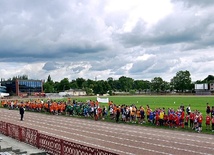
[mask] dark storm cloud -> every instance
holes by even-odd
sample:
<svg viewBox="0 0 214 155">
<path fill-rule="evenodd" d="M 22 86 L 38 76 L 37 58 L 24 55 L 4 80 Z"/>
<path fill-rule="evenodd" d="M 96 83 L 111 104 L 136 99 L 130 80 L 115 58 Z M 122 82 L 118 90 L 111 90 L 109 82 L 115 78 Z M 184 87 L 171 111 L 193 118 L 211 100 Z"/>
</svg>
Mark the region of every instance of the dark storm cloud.
<svg viewBox="0 0 214 155">
<path fill-rule="evenodd" d="M 208 7 L 212 5 L 214 5 L 214 1 L 212 0 L 170 0 L 173 2 L 183 2 L 186 6 L 190 7 L 195 6 L 199 6 L 206 7 L 207 6 Z"/>
<path fill-rule="evenodd" d="M 108 45 L 106 45 L 105 41 L 101 41 L 103 29 L 100 26 L 100 21 L 96 19 L 93 15 L 94 12 L 90 11 L 91 8 L 80 4 L 80 1 L 72 1 L 72 3 L 63 3 L 67 1 L 60 1 L 56 0 L 50 1 L 45 0 L 31 1 L 22 0 L 18 1 L 9 1 L 0 1 L 0 8 L 0 47 L 1 61 L 18 61 L 24 58 L 30 58 L 32 62 L 37 60 L 44 61 L 50 59 L 58 59 L 70 57 L 72 59 L 79 55 L 89 53 L 94 54 L 108 49 Z"/>
</svg>

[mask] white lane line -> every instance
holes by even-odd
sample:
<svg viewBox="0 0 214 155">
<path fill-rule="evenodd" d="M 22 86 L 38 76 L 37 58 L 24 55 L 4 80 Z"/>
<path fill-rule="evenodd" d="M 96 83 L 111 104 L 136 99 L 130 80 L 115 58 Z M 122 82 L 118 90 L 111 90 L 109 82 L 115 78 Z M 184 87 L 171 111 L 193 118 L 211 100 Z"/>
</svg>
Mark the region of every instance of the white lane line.
<svg viewBox="0 0 214 155">
<path fill-rule="evenodd" d="M 148 130 L 141 131 L 143 130 L 139 131 L 141 130 L 133 130 L 133 129 L 130 131 L 127 129 L 126 128 L 124 129 L 120 127 L 120 129 L 118 130 L 123 131 L 134 133 L 142 134 L 153 135 L 157 137 L 157 136 L 161 137 L 165 137 L 163 138 L 167 137 L 171 139 L 174 138 L 172 139 L 177 139 L 182 140 L 196 142 L 201 143 L 201 140 L 193 140 L 196 138 L 194 137 L 191 138 L 195 138 L 193 139 L 191 139 L 179 136 L 180 137 L 175 137 L 167 135 L 163 135 L 163 133 L 157 134 L 153 134 L 156 133 L 155 131 L 151 133 L 150 128 L 148 132 Z M 92 125 L 96 127 L 105 128 L 109 130 L 117 130 L 111 126 L 111 127 L 102 126 L 96 125 Z M 205 140 L 204 143 L 211 144 L 213 144 L 214 145 L 214 143 L 212 143 L 210 140 L 209 142 L 206 138 L 206 142 Z M 76 124 L 79 122 L 72 122 Z M 81 124 L 80 122 L 79 124 Z M 144 132 L 145 131 L 147 132 Z"/>
<path fill-rule="evenodd" d="M 124 128 L 119 127 L 121 128 L 119 130 L 122 131 L 134 133 L 137 133 L 138 135 L 140 134 L 144 134 L 156 136 L 163 137 L 165 138 L 166 137 L 170 139 L 175 139 L 189 141 L 201 143 L 201 140 L 194 140 L 195 138 L 194 136 L 194 139 L 191 139 L 185 138 L 178 136 L 180 137 L 176 137 L 165 135 L 162 134 L 164 133 L 157 134 L 153 134 L 157 132 L 153 132 L 151 133 L 147 131 L 145 132 L 141 131 L 143 130 L 139 131 L 133 130 L 133 129 L 132 127 L 131 131 L 130 131 L 125 128 L 124 130 L 120 130 Z M 92 125 L 99 128 L 106 128 L 108 130 L 117 130 L 118 132 L 118 129 L 112 128 L 112 126 L 110 127 L 103 126 L 103 124 L 101 124 L 102 126 L 94 124 Z M 214 143 L 213 143 L 210 141 L 204 141 L 204 143 L 211 144 L 213 144 L 214 145 Z M 73 123 L 77 124 L 77 123 L 81 125 L 82 123 L 78 121 L 74 121 L 76 122 L 71 122 Z M 70 119 L 66 119 L 65 121 L 71 121 Z M 50 120 L 54 119 L 50 117 Z M 43 118 L 46 119 L 47 119 L 47 117 Z M 58 118 L 60 117 L 55 117 Z M 62 121 L 61 118 L 60 120 Z M 114 126 L 117 127 L 119 126 Z"/>
<path fill-rule="evenodd" d="M 173 136 L 178 135 L 180 137 L 182 136 L 192 138 L 190 137 L 195 138 L 197 138 L 195 137 L 199 138 L 212 141 L 213 139 L 214 141 L 214 138 L 211 136 L 203 134 L 203 136 L 197 135 L 196 134 L 192 135 L 194 133 L 190 133 L 184 134 L 184 133 L 172 130 L 172 132 L 165 131 L 164 129 L 154 128 L 156 129 L 149 128 L 149 132 L 150 131 L 157 133 L 158 132 L 162 134 L 164 133 L 168 135 L 169 137 L 172 133 Z M 61 119 L 67 119 L 72 120 L 70 119 L 74 120 L 78 119 L 79 123 L 81 120 L 81 122 L 85 122 L 85 123 L 89 121 L 94 124 L 94 123 L 98 125 L 98 124 L 103 125 L 103 123 L 108 124 L 106 125 L 110 124 L 110 123 L 106 122 L 96 122 L 92 120 L 87 119 L 89 120 L 80 119 L 71 117 L 67 116 L 69 117 L 63 117 L 62 115 Z M 133 126 L 126 124 L 120 124 L 120 128 L 122 129 L 126 129 L 126 130 L 128 129 L 133 130 Z M 140 126 L 135 126 L 135 131 L 140 131 L 144 130 L 144 131 L 148 132 L 148 129 L 142 128 L 142 126 L 138 127 Z M 38 113 L 27 112 L 29 113 L 27 114 L 34 115 L 38 115 Z M 55 115 L 46 115 L 45 118 L 50 117 L 57 116 Z M 112 127 L 117 126 L 117 124 L 111 123 L 111 126 Z M 9 113 L 12 111 L 10 110 L 5 110 L 5 112 Z M 45 115 L 43 114 L 42 114 L 43 116 Z M 199 139 L 198 141 L 200 141 Z"/>
<path fill-rule="evenodd" d="M 167 143 L 171 143 L 178 144 L 186 146 L 197 147 L 201 148 L 206 149 L 214 150 L 214 148 L 210 147 L 205 147 L 198 145 L 192 145 L 187 143 L 183 143 L 171 141 L 160 139 L 153 138 L 145 136 L 138 136 L 130 134 L 122 133 L 124 132 L 119 132 L 118 135 L 130 136 L 134 138 L 139 138 L 148 139 L 156 141 L 166 142 Z M 83 125 L 86 126 L 90 127 L 90 125 L 88 124 L 75 123 L 75 127 L 79 129 L 80 128 L 85 129 L 85 127 L 83 127 Z M 105 132 L 110 134 L 113 133 L 108 130 L 104 130 L 97 128 L 96 127 L 96 131 Z M 69 124 L 59 123 L 57 124 L 61 124 L 65 126 L 71 126 L 71 127 L 73 126 Z M 54 119 L 53 122 L 51 123 L 54 123 Z M 118 132 L 118 129 L 114 129 L 117 130 Z M 79 124 L 81 125 L 76 125 Z"/>
<path fill-rule="evenodd" d="M 209 135 L 203 134 L 203 136 L 199 136 L 202 134 L 197 134 L 189 132 L 185 133 L 185 134 L 181 131 L 170 130 L 173 132 L 170 132 L 166 131 L 166 129 L 157 128 L 153 129 L 154 128 L 149 128 L 150 133 L 151 132 L 154 132 L 163 134 L 164 133 L 168 135 L 172 135 L 175 136 L 175 135 L 180 136 L 196 138 L 199 138 L 207 140 L 214 140 L 214 138 L 213 137 Z M 120 124 L 123 126 L 119 127 L 123 129 L 128 129 L 132 130 L 133 128 L 133 126 L 128 124 Z M 148 129 L 142 128 L 143 126 L 144 125 L 140 126 L 136 126 L 134 123 L 135 128 L 136 127 L 135 131 L 148 131 Z M 118 125 L 114 123 L 114 124 L 110 126 L 115 127 Z M 101 124 L 103 123 L 98 122 L 100 123 L 95 123 L 98 124 L 103 125 Z"/>
<path fill-rule="evenodd" d="M 139 126 L 134 132 L 139 134 L 142 133 L 142 130 L 146 131 L 146 134 L 144 131 L 143 134 L 151 135 L 160 136 L 158 137 L 162 137 L 163 133 L 165 133 L 169 134 L 171 132 L 159 132 L 161 133 L 157 135 L 152 133 L 149 133 L 148 130 L 147 130 L 141 127 L 140 126 L 140 130 L 136 130 L 139 128 Z M 172 138 L 182 140 L 187 140 L 200 143 L 202 141 L 200 140 L 196 140 L 190 139 L 186 139 L 187 136 L 190 137 L 192 136 L 188 135 L 189 133 L 186 135 L 182 134 L 186 137 L 184 138 L 183 138 L 180 136 L 179 135 L 180 138 L 167 135 L 163 137 L 167 137 L 171 139 Z M 95 122 L 90 120 L 90 121 L 88 120 L 78 119 L 78 123 L 81 122 L 86 122 L 87 120 L 87 123 L 90 122 L 94 124 L 94 123 L 103 125 L 104 122 Z M 213 144 L 214 145 L 211 141 L 214 140 L 214 139 L 207 137 L 207 138 L 205 137 L 207 141 L 205 143 L 209 144 Z M 70 117 L 71 118 L 65 117 L 61 117 L 60 120 L 65 119 L 69 121 L 73 120 L 77 120 L 77 119 Z M 127 124 L 124 128 L 120 126 L 120 129 L 125 129 L 126 131 L 131 127 L 128 125 Z M 46 115 L 45 119 L 47 119 L 47 117 L 52 118 L 53 118 L 53 116 L 47 115 Z M 111 126 L 112 127 L 116 127 L 118 126 L 112 123 Z M 29 113 L 28 114 L 33 115 L 37 115 L 39 114 L 33 113 Z M 200 137 L 198 136 L 194 136 L 194 138 L 195 139 L 195 137 Z M 153 130 L 154 131 L 155 131 L 156 134 L 157 132 L 158 131 Z M 208 143 L 208 139 L 212 139 L 209 141 Z M 133 128 L 131 129 L 132 131 L 133 133 Z M 149 129 L 150 132 L 152 130 L 150 129 Z M 60 117 L 56 117 L 54 118 L 58 118 Z M 41 114 L 42 118 L 44 115 L 42 116 Z M 207 135 L 202 135 L 205 136 Z M 136 125 L 135 127 L 137 127 Z"/>
<path fill-rule="evenodd" d="M 51 128 L 50 128 L 43 126 L 37 125 L 30 123 L 26 122 L 26 124 L 28 124 L 32 126 L 40 127 L 41 128 L 45 128 L 45 129 L 50 131 L 50 130 L 58 132 L 65 133 L 71 135 L 73 135 L 85 138 L 93 139 L 99 141 L 101 141 L 107 143 L 111 143 L 113 144 L 122 146 L 131 148 L 136 149 L 147 151 L 155 153 L 163 154 L 168 155 L 172 155 L 169 153 L 163 152 L 154 150 L 148 149 L 142 147 L 138 147 L 124 144 L 119 143 L 105 140 L 97 138 L 86 136 L 75 133 L 68 132 L 64 131 Z M 9 117 L 8 120 L 10 120 Z M 17 120 L 16 122 L 18 122 Z M 40 121 L 39 123 L 41 123 Z M 49 133 L 48 131 L 47 133 Z M 200 154 L 199 152 L 198 154 Z"/>
<path fill-rule="evenodd" d="M 179 137 L 182 136 L 192 138 L 190 137 L 195 138 L 199 138 L 207 140 L 214 140 L 214 138 L 212 136 L 206 135 L 201 136 L 199 135 L 195 135 L 197 134 L 192 135 L 192 133 L 188 133 L 184 134 L 184 133 L 172 130 L 172 132 L 165 131 L 164 129 L 157 129 L 159 128 L 154 129 L 150 128 L 149 130 L 153 132 L 157 133 L 158 132 L 162 134 L 164 133 L 168 135 L 174 135 L 172 136 L 178 135 Z M 133 126 L 127 125 L 129 124 L 121 124 L 120 128 L 122 129 L 126 129 L 126 130 L 128 129 L 133 130 Z M 135 131 L 140 131 L 145 130 L 143 131 L 148 131 L 148 129 L 142 128 L 142 126 L 138 127 L 140 126 L 134 126 L 136 127 Z M 96 122 L 95 124 L 99 125 L 103 125 L 104 122 Z M 82 122 L 83 122 L 87 123 L 85 122 L 90 120 L 88 120 L 78 119 Z M 111 126 L 112 127 L 117 126 L 116 124 L 112 123 Z M 71 119 L 75 119 L 76 121 L 76 118 L 74 118 L 70 117 L 69 120 Z M 93 122 L 95 121 L 91 120 L 90 119 L 91 123 L 95 123 Z M 69 118 L 67 117 L 63 117 L 67 119 Z M 49 117 L 51 117 L 50 114 Z"/>
<path fill-rule="evenodd" d="M 102 136 L 110 137 L 119 139 L 123 140 L 132 141 L 138 143 L 142 143 L 150 145 L 152 145 L 156 146 L 169 148 L 179 150 L 183 150 L 188 152 L 195 153 L 194 151 L 183 149 L 175 147 L 172 147 L 164 145 L 157 144 L 146 142 L 139 141 L 131 139 L 121 138 L 116 137 L 112 136 L 109 135 L 112 133 L 118 134 L 118 132 L 114 132 L 111 130 L 112 131 L 107 130 L 109 131 L 100 130 L 97 128 L 96 127 L 96 132 L 97 130 L 102 132 L 105 131 L 103 132 L 108 132 L 109 134 L 105 135 L 107 134 L 101 134 L 87 131 L 81 130 L 81 132 L 89 133 L 92 134 L 96 134 Z M 64 126 L 71 126 L 72 128 L 72 125 L 67 123 L 62 123 L 58 122 L 60 123 L 56 123 L 59 124 L 63 125 L 63 128 L 66 129 L 70 130 L 79 131 L 79 129 L 80 128 L 85 129 L 85 128 L 81 126 L 77 126 L 75 123 L 75 127 L 77 127 L 78 129 L 70 128 Z M 189 144 L 187 144 L 177 142 L 175 142 L 164 140 L 159 139 L 159 141 L 161 141 L 171 143 L 185 145 L 185 146 Z M 199 147 L 201 148 L 214 150 L 214 148 L 207 147 L 203 147 L 196 145 L 191 145 L 194 147 Z M 138 136 L 138 137 L 139 138 L 145 138 L 155 140 L 157 141 L 157 139 L 154 139 L 147 137 Z M 120 132 L 120 134 L 127 136 L 130 136 L 137 137 L 137 136 L 136 136 L 128 134 L 124 134 Z M 54 120 L 50 119 L 49 118 L 50 123 L 54 123 Z M 89 126 L 91 125 L 86 124 Z M 81 124 L 79 125 L 84 125 L 82 124 Z M 62 127 L 60 126 L 59 126 L 57 127 Z M 44 124 L 46 124 L 45 122 Z M 189 146 L 191 146 L 190 144 Z"/>
<path fill-rule="evenodd" d="M 52 119 L 54 117 L 49 117 Z M 47 119 L 47 118 L 48 117 L 44 118 Z M 193 153 L 195 153 L 194 151 Z M 61 119 L 60 118 L 60 120 L 61 120 Z M 70 120 L 70 119 L 69 118 L 69 120 Z M 79 121 L 78 122 L 79 124 Z M 81 124 L 81 123 L 80 122 L 80 124 Z M 102 123 L 102 125 L 103 125 L 103 124 Z M 118 127 L 118 126 L 117 125 L 117 127 Z M 132 130 L 132 132 L 133 132 L 133 131 Z"/>
<path fill-rule="evenodd" d="M 205 154 L 203 153 L 202 153 L 194 151 L 183 149 L 172 147 L 168 146 L 168 147 L 163 145 L 150 143 L 144 142 L 144 144 L 152 145 L 166 148 L 174 149 L 178 150 L 182 150 L 188 152 L 201 154 Z M 135 140 L 130 139 L 118 138 L 122 140 L 132 141 L 138 143 L 140 142 Z M 61 128 L 62 126 L 54 125 L 49 124 L 51 125 L 49 126 L 57 127 Z M 102 134 L 100 134 L 98 135 L 105 136 L 115 138 L 114 136 L 110 136 Z M 91 132 L 87 132 L 85 133 L 96 134 L 92 132 Z M 69 130 L 70 128 L 62 127 L 64 128 Z M 32 121 L 30 122 L 34 122 L 39 123 L 37 121 Z M 44 121 L 42 124 L 46 124 Z M 78 130 L 76 128 L 76 131 L 80 131 Z M 55 122 L 54 120 L 53 124 Z M 66 125 L 68 124 L 63 124 Z M 75 130 L 75 129 L 71 129 L 74 130 Z"/>
<path fill-rule="evenodd" d="M 116 152 L 125 154 L 130 155 L 135 155 L 132 153 L 126 152 L 119 150 L 103 146 L 90 143 L 82 141 L 75 139 L 70 138 L 59 135 L 49 132 L 48 132 L 41 130 L 40 133 L 44 133 L 48 135 L 54 135 L 54 137 L 59 137 L 71 140 L 77 142 L 79 143 L 77 144 L 86 144 L 90 146 L 90 145 L 95 146 L 97 147 L 95 148 L 102 148 L 111 152 L 111 151 L 115 151 Z M 46 128 L 44 129 L 49 130 L 60 131 L 61 133 L 61 130 L 50 129 L 50 128 L 44 126 L 40 126 L 30 123 L 26 123 L 25 128 L 27 125 L 28 124 L 32 126 L 40 127 L 41 128 Z M 14 120 L 14 122 L 18 122 L 19 121 Z M 76 135 L 75 133 L 74 135 Z"/>
<path fill-rule="evenodd" d="M 182 149 L 185 151 L 189 151 L 190 150 L 186 150 Z M 54 117 L 51 117 L 51 121 L 53 118 Z M 175 144 L 179 144 L 177 143 L 175 142 Z M 150 144 L 152 143 L 148 143 L 146 144 Z M 135 141 L 138 142 L 140 141 Z M 161 146 L 164 147 L 166 146 Z M 162 141 L 164 141 L 163 139 Z M 157 143 L 156 145 L 158 145 Z M 46 117 L 46 119 L 47 119 L 47 118 Z M 79 123 L 79 122 L 78 121 L 78 123 Z M 129 140 L 129 139 L 128 138 L 128 140 Z M 177 149 L 177 148 L 176 147 L 176 149 Z M 209 149 L 210 149 L 210 148 L 209 147 Z"/>
<path fill-rule="evenodd" d="M 82 130 L 81 132 L 92 134 L 101 136 L 110 137 L 116 139 L 122 140 L 129 141 L 137 143 L 140 143 L 150 145 L 161 147 L 166 148 L 177 150 L 182 151 L 180 150 L 187 152 L 194 153 L 203 154 L 205 154 L 197 151 L 196 151 L 184 149 L 176 147 L 169 146 L 158 144 L 157 144 L 146 142 L 134 140 L 133 139 L 121 138 L 109 135 L 96 133 L 95 132 L 91 132 Z M 61 128 L 68 130 L 71 130 L 79 132 L 79 129 L 76 129 L 65 127 L 67 124 L 63 123 L 56 123 L 58 124 L 62 124 L 63 126 L 58 125 L 54 125 L 50 124 L 48 125 L 51 126 Z M 31 121 L 37 123 L 39 122 L 36 121 Z M 41 124 L 45 124 L 47 125 L 45 122 Z"/>
</svg>

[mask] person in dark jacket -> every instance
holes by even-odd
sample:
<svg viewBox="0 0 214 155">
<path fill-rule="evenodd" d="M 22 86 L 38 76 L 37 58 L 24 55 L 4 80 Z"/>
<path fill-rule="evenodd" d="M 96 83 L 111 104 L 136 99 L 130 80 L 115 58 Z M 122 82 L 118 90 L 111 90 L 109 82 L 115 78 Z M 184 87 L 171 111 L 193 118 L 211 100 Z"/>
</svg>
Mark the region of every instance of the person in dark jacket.
<svg viewBox="0 0 214 155">
<path fill-rule="evenodd" d="M 23 121 L 24 113 L 24 109 L 22 105 L 21 104 L 19 111 L 20 111 L 21 119 L 19 120 Z"/>
<path fill-rule="evenodd" d="M 116 113 L 116 122 L 118 123 L 119 122 L 120 112 L 120 107 L 117 106 Z"/>
</svg>

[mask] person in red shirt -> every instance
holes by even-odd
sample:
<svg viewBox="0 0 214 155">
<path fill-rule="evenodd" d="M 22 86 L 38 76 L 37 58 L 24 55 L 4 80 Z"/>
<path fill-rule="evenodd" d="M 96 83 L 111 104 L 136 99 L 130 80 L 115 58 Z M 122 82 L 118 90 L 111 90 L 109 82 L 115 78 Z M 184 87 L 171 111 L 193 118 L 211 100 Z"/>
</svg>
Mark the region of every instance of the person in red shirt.
<svg viewBox="0 0 214 155">
<path fill-rule="evenodd" d="M 180 120 L 180 124 L 183 129 L 184 127 L 184 123 L 185 113 L 182 109 Z"/>
<path fill-rule="evenodd" d="M 164 125 L 167 126 L 169 122 L 168 123 L 168 119 L 169 119 L 167 114 L 165 112 L 164 117 Z"/>
<path fill-rule="evenodd" d="M 211 120 L 212 124 L 212 132 L 214 132 L 214 115 L 213 115 Z"/>
<path fill-rule="evenodd" d="M 199 113 L 198 122 L 198 132 L 201 132 L 202 130 L 202 124 L 203 118 L 202 113 Z"/>
<path fill-rule="evenodd" d="M 156 109 L 155 116 L 155 122 L 156 126 L 160 125 L 159 120 L 159 114 L 157 110 Z"/>
<path fill-rule="evenodd" d="M 188 124 L 190 116 L 187 114 L 185 118 L 185 128 L 188 128 Z"/>
<path fill-rule="evenodd" d="M 195 115 L 192 111 L 189 116 L 190 122 L 190 128 L 193 128 L 194 118 L 195 120 Z"/>
<path fill-rule="evenodd" d="M 206 121 L 206 130 L 210 130 L 210 127 L 211 117 L 207 112 Z"/>
<path fill-rule="evenodd" d="M 169 126 L 170 128 L 173 127 L 173 121 L 174 123 L 173 119 L 174 117 L 172 111 L 169 115 Z"/>
<path fill-rule="evenodd" d="M 175 128 L 179 127 L 179 118 L 177 114 L 174 114 L 174 126 Z"/>
</svg>

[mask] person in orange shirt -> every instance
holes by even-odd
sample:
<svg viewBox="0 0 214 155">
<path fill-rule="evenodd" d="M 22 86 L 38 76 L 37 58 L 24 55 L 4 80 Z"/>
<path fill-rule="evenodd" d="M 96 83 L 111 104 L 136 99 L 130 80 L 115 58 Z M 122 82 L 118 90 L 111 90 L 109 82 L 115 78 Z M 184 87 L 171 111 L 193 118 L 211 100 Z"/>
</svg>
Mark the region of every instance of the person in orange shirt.
<svg viewBox="0 0 214 155">
<path fill-rule="evenodd" d="M 58 114 L 58 107 L 56 102 L 54 102 L 53 105 L 53 110 L 54 114 Z"/>
<path fill-rule="evenodd" d="M 47 113 L 49 111 L 48 107 L 48 103 L 46 101 L 44 104 L 44 108 Z"/>
<path fill-rule="evenodd" d="M 61 113 L 65 112 L 65 108 L 66 106 L 64 102 L 62 102 L 61 105 Z"/>
<path fill-rule="evenodd" d="M 39 112 L 41 112 L 42 108 L 42 103 L 40 101 L 37 106 Z"/>
<path fill-rule="evenodd" d="M 35 101 L 32 106 L 34 112 L 36 110 L 37 104 L 36 106 L 36 101 Z"/>
<path fill-rule="evenodd" d="M 93 107 L 94 107 L 94 101 L 90 100 L 90 106 Z"/>
<path fill-rule="evenodd" d="M 2 101 L 2 107 L 6 107 L 7 103 L 6 105 L 6 101 Z"/>
<path fill-rule="evenodd" d="M 109 111 L 111 107 L 113 103 L 114 102 L 110 101 L 108 103 L 109 108 L 108 109 Z"/>
<path fill-rule="evenodd" d="M 150 122 L 149 115 L 150 117 L 150 113 L 151 111 L 149 105 L 147 105 L 146 108 L 147 121 Z"/>
<path fill-rule="evenodd" d="M 98 119 L 101 119 L 102 117 L 102 108 L 98 106 Z"/>
<path fill-rule="evenodd" d="M 184 124 L 185 112 L 182 110 L 180 118 L 180 124 L 182 128 L 184 128 Z"/>
<path fill-rule="evenodd" d="M 140 109 L 137 109 L 136 111 L 137 121 L 139 125 L 142 121 L 141 120 Z"/>
<path fill-rule="evenodd" d="M 132 107 L 131 114 L 132 123 L 136 123 L 136 114 L 137 110 L 136 106 L 133 105 Z"/>
<path fill-rule="evenodd" d="M 62 111 L 62 104 L 60 103 L 58 104 L 57 105 L 58 111 L 56 112 L 61 113 L 62 113 L 61 109 Z"/>
<path fill-rule="evenodd" d="M 114 103 L 113 108 L 113 119 L 117 118 L 116 117 L 117 109 L 117 107 Z"/>
<path fill-rule="evenodd" d="M 98 107 L 99 105 L 99 103 L 96 99 L 95 104 L 95 106 Z"/>
</svg>

